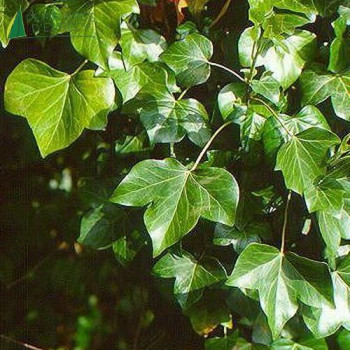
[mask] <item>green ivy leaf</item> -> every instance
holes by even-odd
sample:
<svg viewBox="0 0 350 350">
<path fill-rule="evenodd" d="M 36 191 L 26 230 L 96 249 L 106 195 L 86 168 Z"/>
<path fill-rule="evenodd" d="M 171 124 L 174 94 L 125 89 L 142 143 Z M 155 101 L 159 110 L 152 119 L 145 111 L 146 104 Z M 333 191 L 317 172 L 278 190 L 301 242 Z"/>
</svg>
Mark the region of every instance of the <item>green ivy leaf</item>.
<svg viewBox="0 0 350 350">
<path fill-rule="evenodd" d="M 3 47 L 6 48 L 10 40 L 9 35 L 14 21 L 19 10 L 25 11 L 29 4 L 27 0 L 0 0 L 0 41 Z"/>
<path fill-rule="evenodd" d="M 325 305 L 321 308 L 303 307 L 303 318 L 306 325 L 317 338 L 322 338 L 327 337 L 333 334 L 342 326 L 350 329 L 350 288 L 343 280 L 337 271 L 332 273 L 333 288 L 334 292 L 335 308 Z"/>
<path fill-rule="evenodd" d="M 136 29 L 128 25 L 124 22 L 122 25 L 121 34 L 122 35 L 119 43 L 122 49 L 122 55 L 124 63 L 128 69 L 134 65 L 141 63 L 147 60 L 150 62 L 158 61 L 159 57 L 167 47 L 167 44 L 165 38 L 155 31 L 150 29 Z"/>
<path fill-rule="evenodd" d="M 305 191 L 304 194 L 307 206 L 310 213 L 322 210 L 326 210 L 336 216 L 340 214 L 343 206 L 343 196 L 345 192 L 343 188 L 336 180 L 330 179 L 326 179 L 317 183 L 319 184 L 309 186 Z"/>
<path fill-rule="evenodd" d="M 118 239 L 122 236 L 127 234 L 128 230 L 127 226 L 129 218 L 129 213 L 116 205 L 108 202 L 96 208 L 91 210 L 83 216 L 81 223 L 80 234 L 78 242 L 84 245 L 89 246 L 95 249 L 103 249 L 107 248 Z"/>
<path fill-rule="evenodd" d="M 313 184 L 314 180 L 319 176 L 324 175 L 324 170 L 322 166 L 329 148 L 339 142 L 338 136 L 327 130 L 313 127 L 291 137 L 291 140 L 282 146 L 278 152 L 276 164 L 276 170 L 281 170 L 283 174 L 287 188 L 292 190 L 300 194 L 302 194 L 307 187 Z"/>
<path fill-rule="evenodd" d="M 161 59 L 174 71 L 180 84 L 186 87 L 190 87 L 196 85 L 206 82 L 210 75 L 211 70 L 209 61 L 213 54 L 213 46 L 210 40 L 199 34 L 189 34 L 184 40 L 176 42 L 172 45 L 161 55 Z"/>
<path fill-rule="evenodd" d="M 279 82 L 270 75 L 265 73 L 262 76 L 259 80 L 253 80 L 251 84 L 251 86 L 254 92 L 261 95 L 276 105 L 278 105 L 279 104 L 281 95 L 280 86 Z"/>
<path fill-rule="evenodd" d="M 8 77 L 5 88 L 5 107 L 10 113 L 20 115 L 27 119 L 32 129 L 42 156 L 44 157 L 53 152 L 67 147 L 80 136 L 84 128 L 97 129 L 103 128 L 107 122 L 107 116 L 114 103 L 115 89 L 112 80 L 107 78 L 94 78 L 94 71 L 88 70 L 82 71 L 75 74 L 67 74 L 54 69 L 42 62 L 32 59 L 26 59 L 20 63 Z"/>
<path fill-rule="evenodd" d="M 333 306 L 333 294 L 331 278 L 327 265 L 298 256 L 293 253 L 281 254 L 278 249 L 270 246 L 253 243 L 247 247 L 239 257 L 237 261 L 233 272 L 226 283 L 230 286 L 259 290 L 260 304 L 267 317 L 274 339 L 278 337 L 287 321 L 293 317 L 297 311 L 298 307 L 298 299 L 305 304 L 316 307 L 322 307 L 324 304 Z"/>
<path fill-rule="evenodd" d="M 126 113 L 139 113 L 141 121 L 146 129 L 151 143 L 161 143 L 178 142 L 182 140 L 187 133 L 190 140 L 201 147 L 209 140 L 211 133 L 208 124 L 209 118 L 204 106 L 195 99 L 186 99 L 176 100 L 171 92 L 164 86 L 159 85 L 153 86 L 148 84 L 131 100 L 124 107 L 123 111 Z"/>
<path fill-rule="evenodd" d="M 256 24 L 262 23 L 269 14 L 271 14 L 273 7 L 278 7 L 276 8 L 287 10 L 304 14 L 308 17 L 310 21 L 314 20 L 314 16 L 318 14 L 318 9 L 315 5 L 314 0 L 298 0 L 294 1 L 286 0 L 249 0 L 250 8 L 249 16 L 252 21 Z"/>
<path fill-rule="evenodd" d="M 262 138 L 263 136 L 264 148 L 268 157 L 274 157 L 278 149 L 284 142 L 288 142 L 290 138 L 289 134 L 296 135 L 305 130 L 315 127 L 330 130 L 330 128 L 323 114 L 314 106 L 305 106 L 301 111 L 294 115 L 290 116 L 283 114 L 279 114 L 279 121 L 275 117 L 271 117 L 265 122 Z"/>
<path fill-rule="evenodd" d="M 214 236 L 214 244 L 222 246 L 226 246 L 232 244 L 235 251 L 239 254 L 251 243 L 260 243 L 261 241 L 260 236 L 266 236 L 266 234 L 269 230 L 268 224 L 262 223 L 253 223 L 241 230 L 236 227 L 237 226 L 232 227 L 226 226 L 222 224 L 217 224 L 215 229 Z"/>
<path fill-rule="evenodd" d="M 302 30 L 297 30 L 293 35 L 281 40 L 274 40 L 274 45 L 268 49 L 264 61 L 265 68 L 273 73 L 273 77 L 281 84 L 285 90 L 289 87 L 298 79 L 301 74 L 306 61 L 312 57 L 315 46 L 315 40 L 316 36 L 312 33 Z"/>
<path fill-rule="evenodd" d="M 340 245 L 342 238 L 346 239 L 350 239 L 350 200 L 344 200 L 344 205 L 340 212 L 335 217 L 334 213 L 326 210 L 320 211 L 317 213 L 317 217 L 320 230 L 322 236 L 331 254 L 335 256 L 338 249 Z"/>
<path fill-rule="evenodd" d="M 138 163 L 131 171 L 118 187 L 112 196 L 111 201 L 117 203 L 129 206 L 144 206 L 151 203 L 146 212 L 144 218 L 147 229 L 152 239 L 154 256 L 158 255 L 165 249 L 178 241 L 195 227 L 200 216 L 209 220 L 220 222 L 229 225 L 233 225 L 238 201 L 239 193 L 238 185 L 232 175 L 222 168 L 211 168 L 199 169 L 192 172 L 174 159 L 167 159 L 162 161 L 148 160 Z"/>
<path fill-rule="evenodd" d="M 249 67 L 253 66 L 254 56 L 256 53 L 256 45 L 261 35 L 261 28 L 258 26 L 254 26 L 245 29 L 241 35 L 238 43 L 239 57 L 240 64 L 244 67 Z M 255 67 L 263 66 L 264 62 L 263 57 L 259 54 L 255 63 Z"/>
<path fill-rule="evenodd" d="M 292 340 L 286 339 L 281 339 L 276 341 L 271 344 L 271 350 L 328 350 L 327 342 L 323 339 L 314 339 L 310 338 L 312 339 L 305 339 L 307 340 L 302 339 L 296 342 Z"/>
<path fill-rule="evenodd" d="M 109 69 L 106 71 L 98 68 L 96 75 L 104 77 L 112 77 L 123 98 L 123 102 L 125 103 L 135 97 L 141 89 L 147 85 L 149 85 L 162 89 L 166 85 L 171 92 L 179 92 L 179 89 L 176 85 L 175 77 L 172 71 L 167 71 L 166 66 L 158 62 L 154 63 L 144 62 L 133 66 L 127 70 L 125 68 L 121 53 L 117 52 L 114 52 L 109 61 Z"/>
<path fill-rule="evenodd" d="M 155 264 L 153 271 L 157 276 L 164 278 L 175 278 L 174 290 L 174 294 L 187 294 L 194 291 L 198 291 L 222 281 L 226 279 L 226 274 L 225 270 L 219 261 L 210 257 L 205 257 L 198 261 L 188 252 L 183 252 L 181 256 L 168 253 Z"/>
<path fill-rule="evenodd" d="M 312 70 L 308 70 L 303 73 L 301 77 L 301 84 L 303 93 L 303 97 L 302 101 L 303 105 L 311 104 L 316 105 L 324 101 L 330 96 L 335 113 L 338 117 L 346 120 L 350 120 L 350 112 L 349 114 L 350 106 L 350 73 L 346 72 L 341 74 L 332 74 L 325 71 L 320 67 L 316 67 Z"/>
<path fill-rule="evenodd" d="M 345 35 L 346 30 L 348 22 L 350 22 L 345 16 L 342 16 L 332 23 L 336 36 L 332 43 L 330 47 L 330 53 L 328 69 L 329 70 L 335 73 L 340 72 L 348 67 L 348 59 L 350 52 L 350 44 L 349 39 Z"/>
<path fill-rule="evenodd" d="M 68 0 L 64 2 L 62 10 L 62 31 L 70 31 L 72 46 L 82 55 L 105 69 L 108 69 L 108 60 L 118 43 L 120 36 L 120 24 L 123 16 L 133 13 L 139 13 L 139 8 L 136 0 L 107 0 L 103 1 L 95 0 Z"/>
</svg>

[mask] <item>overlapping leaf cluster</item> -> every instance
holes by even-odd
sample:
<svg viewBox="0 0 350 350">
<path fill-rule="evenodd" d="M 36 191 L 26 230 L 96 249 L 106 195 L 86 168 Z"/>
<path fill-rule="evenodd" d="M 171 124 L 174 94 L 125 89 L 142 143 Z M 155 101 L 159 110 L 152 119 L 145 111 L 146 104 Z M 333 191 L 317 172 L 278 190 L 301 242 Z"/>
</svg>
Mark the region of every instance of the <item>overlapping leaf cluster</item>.
<svg viewBox="0 0 350 350">
<path fill-rule="evenodd" d="M 348 240 L 350 236 L 350 74 L 349 47 L 350 5 L 347 1 L 309 0 L 249 1 L 250 26 L 240 33 L 237 50 L 240 69 L 234 70 L 213 61 L 215 50 L 208 34 L 196 29 L 181 36 L 180 40 L 170 43 L 156 30 L 138 27 L 139 6 L 135 0 L 66 0 L 62 6 L 56 6 L 62 21 L 67 21 L 72 45 L 85 61 L 75 72 L 64 73 L 40 61 L 28 58 L 18 65 L 7 79 L 5 90 L 5 107 L 10 113 L 27 118 L 43 157 L 71 145 L 85 129 L 104 130 L 108 115 L 118 110 L 121 118 L 132 118 L 137 125 L 137 132 L 116 142 L 114 153 L 129 156 L 169 143 L 170 157 L 163 159 L 148 159 L 138 162 L 122 179 L 107 203 L 87 213 L 82 220 L 80 242 L 98 249 L 112 246 L 118 260 L 127 265 L 145 245 L 151 244 L 155 262 L 154 275 L 174 279 L 174 294 L 199 334 L 209 334 L 221 324 L 225 328 L 239 328 L 227 336 L 208 339 L 206 349 L 256 348 L 289 349 L 327 349 L 325 338 L 334 334 L 342 327 L 350 330 L 350 264 Z M 217 80 L 216 69 L 222 69 L 233 81 L 212 92 L 214 104 L 205 97 L 190 97 L 197 86 Z M 0 39 L 4 47 L 8 44 L 8 32 L 16 11 L 27 6 L 23 1 L 12 0 L 0 18 Z M 306 237 L 321 242 L 316 253 L 305 256 L 301 244 Z M 230 139 L 237 135 L 236 146 L 222 147 L 218 141 L 225 127 Z M 243 339 L 241 329 L 248 325 L 253 329 L 252 345 Z M 177 156 L 177 150 L 183 144 L 198 151 L 198 159 L 193 153 Z M 124 207 L 145 207 L 142 226 L 132 217 L 141 213 Z M 190 241 L 204 235 L 205 242 L 200 252 Z M 229 262 L 216 246 L 232 246 Z M 331 24 L 330 36 L 325 38 L 318 31 Z M 82 9 L 86 15 L 83 21 L 74 22 L 74 18 Z M 224 300 L 221 309 L 209 307 L 217 300 Z M 257 336 L 259 323 L 265 326 L 264 336 Z M 83 69 L 88 60 L 93 69 Z M 250 308 L 239 308 L 245 303 Z"/>
</svg>

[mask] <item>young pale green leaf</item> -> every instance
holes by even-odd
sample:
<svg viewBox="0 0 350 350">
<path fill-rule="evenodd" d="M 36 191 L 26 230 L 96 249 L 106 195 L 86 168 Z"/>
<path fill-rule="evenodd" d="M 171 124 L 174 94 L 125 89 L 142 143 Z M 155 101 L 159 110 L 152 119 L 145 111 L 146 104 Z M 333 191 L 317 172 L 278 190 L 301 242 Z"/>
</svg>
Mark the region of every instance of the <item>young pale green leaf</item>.
<svg viewBox="0 0 350 350">
<path fill-rule="evenodd" d="M 315 69 L 305 71 L 301 77 L 301 85 L 303 93 L 303 98 L 302 102 L 304 105 L 309 104 L 317 105 L 330 97 L 331 99 L 334 110 L 337 116 L 346 120 L 350 120 L 350 71 L 340 74 L 332 74 L 323 70 L 319 67 L 315 67 Z"/>
<path fill-rule="evenodd" d="M 195 227 L 200 216 L 209 220 L 223 223 L 227 225 L 233 225 L 239 196 L 238 186 L 233 176 L 224 169 L 216 168 L 204 168 L 192 172 L 174 159 L 167 159 L 162 161 L 150 160 L 142 161 L 136 165 L 118 187 L 112 196 L 111 201 L 117 203 L 129 206 L 144 206 L 151 203 L 147 208 L 144 218 L 145 224 L 152 239 L 154 255 L 158 255 L 165 249 L 178 241 Z"/>
<path fill-rule="evenodd" d="M 191 141 L 202 147 L 209 139 L 211 134 L 208 124 L 208 116 L 204 106 L 195 99 L 186 99 L 176 100 L 171 92 L 165 86 L 148 84 L 131 100 L 125 105 L 123 111 L 127 113 L 139 113 L 141 121 L 147 131 L 151 144 L 158 143 L 180 142 L 187 134 Z"/>
<path fill-rule="evenodd" d="M 304 30 L 297 30 L 294 34 L 281 41 L 279 40 L 275 41 L 275 45 L 268 49 L 264 61 L 265 68 L 273 73 L 273 76 L 281 85 L 285 89 L 291 86 L 300 76 L 306 61 L 312 57 L 315 47 L 315 40 L 316 36 L 312 33 Z"/>
<path fill-rule="evenodd" d="M 14 21 L 16 17 L 17 12 L 21 10 L 24 11 L 28 6 L 28 0 L 0 0 L 0 41 L 3 47 L 6 48 L 10 40 L 9 35 Z"/>
<path fill-rule="evenodd" d="M 176 42 L 167 49 L 160 57 L 175 73 L 180 84 L 186 87 L 190 87 L 196 85 L 206 82 L 210 75 L 211 70 L 209 61 L 213 54 L 213 46 L 210 40 L 199 34 L 192 34 L 187 36 L 184 40 Z"/>
<path fill-rule="evenodd" d="M 174 290 L 174 294 L 187 294 L 191 292 L 201 290 L 216 283 L 220 282 L 226 279 L 226 271 L 218 260 L 210 257 L 205 257 L 198 262 L 193 256 L 187 252 L 183 252 L 182 256 L 175 255 L 168 253 L 155 264 L 153 271 L 157 276 L 164 278 L 175 278 Z"/>
<path fill-rule="evenodd" d="M 163 52 L 166 49 L 167 45 L 165 38 L 155 31 L 150 29 L 135 29 L 128 25 L 124 22 L 121 28 L 121 38 L 119 43 L 122 49 L 122 54 L 124 63 L 127 69 L 146 60 L 153 62 L 157 61 L 159 57 Z"/>
<path fill-rule="evenodd" d="M 333 306 L 333 294 L 331 278 L 327 265 L 298 256 L 293 253 L 281 254 L 279 250 L 273 247 L 265 245 L 253 243 L 246 248 L 239 257 L 237 261 L 233 272 L 226 283 L 230 286 L 258 290 L 261 306 L 267 317 L 274 339 L 278 337 L 287 321 L 293 317 L 297 311 L 298 307 L 298 299 L 305 304 L 316 307 L 322 307 L 324 304 Z"/>
<path fill-rule="evenodd" d="M 287 188 L 292 190 L 300 194 L 302 194 L 307 187 L 313 184 L 314 180 L 319 176 L 324 174 L 323 163 L 326 157 L 327 152 L 330 147 L 339 143 L 338 137 L 333 133 L 327 130 L 313 127 L 291 137 L 291 140 L 282 146 L 278 152 L 276 164 L 276 170 L 281 170 L 283 174 Z"/>
<path fill-rule="evenodd" d="M 88 70 L 69 75 L 54 69 L 42 62 L 32 59 L 26 59 L 20 63 L 8 77 L 5 87 L 5 107 L 10 113 L 20 115 L 27 119 L 32 129 L 43 158 L 54 151 L 67 147 L 80 136 L 84 128 L 100 129 L 106 126 L 107 116 L 114 103 L 115 91 L 113 81 L 108 78 L 94 78 L 94 71 Z"/>
<path fill-rule="evenodd" d="M 337 271 L 332 273 L 332 277 L 334 293 L 335 308 L 325 305 L 321 308 L 313 308 L 309 306 L 304 306 L 302 309 L 302 313 L 304 321 L 307 326 L 316 338 L 322 338 L 327 337 L 333 334 L 342 326 L 350 329 L 350 288 L 343 280 Z"/>
<path fill-rule="evenodd" d="M 120 23 L 123 16 L 133 13 L 139 13 L 139 8 L 136 0 L 107 0 L 103 1 L 77 0 L 66 0 L 62 8 L 62 31 L 69 31 L 71 36 L 71 41 L 75 49 L 82 55 L 105 69 L 108 69 L 108 60 L 118 43 L 120 36 Z"/>
</svg>

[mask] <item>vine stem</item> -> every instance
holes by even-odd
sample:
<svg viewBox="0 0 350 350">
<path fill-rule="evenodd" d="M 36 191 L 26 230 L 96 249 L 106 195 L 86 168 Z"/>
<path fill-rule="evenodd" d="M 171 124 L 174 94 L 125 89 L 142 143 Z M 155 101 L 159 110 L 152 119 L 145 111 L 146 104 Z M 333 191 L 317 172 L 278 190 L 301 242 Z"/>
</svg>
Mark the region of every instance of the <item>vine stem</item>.
<svg viewBox="0 0 350 350">
<path fill-rule="evenodd" d="M 82 61 L 84 62 L 70 75 L 72 76 L 76 75 L 88 62 L 87 58 L 86 60 Z"/>
<path fill-rule="evenodd" d="M 287 228 L 288 216 L 289 207 L 291 199 L 292 193 L 290 189 L 287 199 L 287 202 L 285 207 L 284 216 L 284 220 L 282 232 L 282 238 L 281 247 L 280 251 L 282 255 L 284 255 L 285 247 L 286 229 Z"/>
<path fill-rule="evenodd" d="M 214 66 L 220 68 L 230 73 L 240 80 L 241 81 L 246 84 L 247 83 L 245 79 L 242 77 L 236 72 L 224 66 L 217 63 L 211 62 L 208 63 L 212 66 Z"/>
<path fill-rule="evenodd" d="M 4 335 L 0 335 L 0 339 L 1 338 L 6 341 L 10 343 L 18 345 L 31 350 L 44 350 L 41 348 L 39 348 L 32 345 L 26 343 L 22 343 L 22 342 L 16 340 Z"/>
<path fill-rule="evenodd" d="M 261 103 L 273 114 L 276 119 L 281 125 L 286 132 L 290 137 L 294 137 L 293 136 L 285 126 L 278 115 L 266 102 L 259 98 L 253 97 L 252 96 L 251 100 L 254 100 Z"/>
<path fill-rule="evenodd" d="M 224 124 L 218 129 L 216 131 L 212 136 L 205 146 L 202 150 L 190 171 L 191 172 L 195 170 L 198 166 L 201 160 L 211 145 L 215 139 L 221 132 L 223 130 L 229 125 L 233 123 L 233 121 L 229 121 Z"/>
<path fill-rule="evenodd" d="M 179 101 L 185 96 L 189 89 L 188 87 L 187 89 L 186 89 L 183 91 L 182 92 L 178 98 L 178 102 Z"/>
</svg>

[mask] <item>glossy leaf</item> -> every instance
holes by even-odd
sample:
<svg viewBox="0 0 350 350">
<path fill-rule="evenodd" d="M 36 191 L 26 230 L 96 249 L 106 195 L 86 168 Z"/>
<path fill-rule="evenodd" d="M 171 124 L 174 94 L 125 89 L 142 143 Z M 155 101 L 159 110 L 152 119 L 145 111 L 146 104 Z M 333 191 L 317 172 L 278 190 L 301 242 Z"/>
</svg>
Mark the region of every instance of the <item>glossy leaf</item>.
<svg viewBox="0 0 350 350">
<path fill-rule="evenodd" d="M 331 278 L 327 265 L 298 256 L 293 253 L 282 254 L 275 248 L 270 246 L 253 243 L 246 248 L 239 257 L 232 274 L 227 281 L 227 285 L 243 288 L 258 290 L 261 306 L 267 317 L 274 338 L 278 337 L 287 321 L 293 317 L 297 311 L 298 307 L 298 299 L 305 304 L 316 307 L 321 307 L 324 305 L 333 305 L 333 292 Z"/>
<path fill-rule="evenodd" d="M 276 170 L 281 170 L 283 174 L 287 188 L 291 189 L 301 195 L 307 187 L 313 184 L 316 178 L 324 173 L 323 167 L 322 166 L 329 148 L 339 142 L 339 140 L 337 136 L 329 131 L 319 128 L 310 128 L 292 137 L 290 141 L 283 145 L 277 153 Z"/>
<path fill-rule="evenodd" d="M 115 90 L 112 80 L 107 78 L 94 78 L 94 71 L 88 70 L 82 71 L 75 74 L 67 74 L 54 69 L 43 62 L 32 59 L 27 59 L 19 64 L 7 79 L 5 90 L 5 108 L 11 113 L 26 117 L 32 129 L 42 156 L 44 157 L 53 152 L 67 147 L 80 136 L 84 128 L 100 129 L 106 126 L 107 116 L 114 103 Z"/>
<path fill-rule="evenodd" d="M 71 36 L 71 42 L 75 49 L 82 55 L 105 69 L 108 69 L 108 60 L 117 45 L 120 38 L 120 24 L 123 16 L 133 13 L 139 13 L 139 8 L 136 0 L 112 0 L 100 1 L 96 0 L 92 1 L 88 0 L 69 0 L 64 2 L 62 10 L 62 31 L 69 31 Z"/>
<path fill-rule="evenodd" d="M 195 227 L 200 216 L 209 220 L 220 222 L 229 225 L 233 225 L 237 206 L 239 193 L 238 186 L 233 176 L 224 169 L 216 168 L 204 168 L 192 172 L 174 159 L 167 159 L 162 161 L 148 160 L 138 163 L 131 171 L 118 187 L 112 196 L 111 201 L 117 203 L 129 206 L 144 206 L 151 203 L 145 213 L 144 220 L 153 243 L 153 252 L 155 256 L 159 255 L 163 250 L 175 243 Z"/>
<path fill-rule="evenodd" d="M 134 99 L 128 102 L 124 107 L 124 113 L 139 113 L 141 121 L 147 131 L 151 144 L 158 143 L 179 142 L 187 135 L 191 141 L 200 146 L 203 146 L 211 136 L 211 132 L 208 125 L 208 115 L 203 105 L 195 99 L 186 99 L 176 100 L 171 92 L 164 86 L 153 86 L 150 84 L 141 89 Z"/>
<path fill-rule="evenodd" d="M 136 64 L 141 63 L 146 60 L 153 62 L 157 61 L 159 57 L 166 48 L 167 44 L 165 38 L 155 31 L 150 29 L 135 29 L 130 26 L 129 27 L 125 24 L 122 25 L 120 44 L 122 50 L 122 54 L 124 63 L 128 69 L 129 68 Z"/>
<path fill-rule="evenodd" d="M 303 68 L 307 59 L 310 59 L 313 53 L 315 41 L 315 35 L 307 31 L 296 31 L 294 34 L 281 41 L 277 41 L 267 52 L 264 61 L 266 69 L 272 72 L 274 77 L 282 86 L 285 90 L 289 87 L 298 79 L 302 72 L 302 68 Z"/>
<path fill-rule="evenodd" d="M 213 47 L 211 42 L 204 36 L 197 34 L 192 34 L 187 36 L 184 40 L 177 42 L 172 45 L 161 55 L 161 59 L 174 71 L 180 84 L 186 87 L 190 87 L 196 85 L 206 82 L 210 75 L 211 70 L 209 62 L 210 59 L 213 54 Z"/>
<path fill-rule="evenodd" d="M 226 274 L 225 270 L 222 266 L 216 259 L 208 257 L 201 259 L 201 261 L 196 261 L 192 255 L 186 252 L 185 252 L 180 256 L 168 253 L 157 262 L 152 271 L 158 276 L 164 278 L 175 278 L 174 290 L 174 294 L 187 294 L 194 291 L 197 291 L 222 281 L 226 278 Z"/>
<path fill-rule="evenodd" d="M 301 82 L 303 91 L 303 104 L 312 104 L 316 105 L 324 101 L 330 96 L 334 110 L 337 116 L 346 120 L 350 120 L 349 108 L 350 108 L 349 98 L 350 94 L 350 75 L 347 71 L 340 74 L 332 74 L 325 71 L 318 67 L 314 70 L 308 70 L 304 72 L 301 78 Z"/>
</svg>

